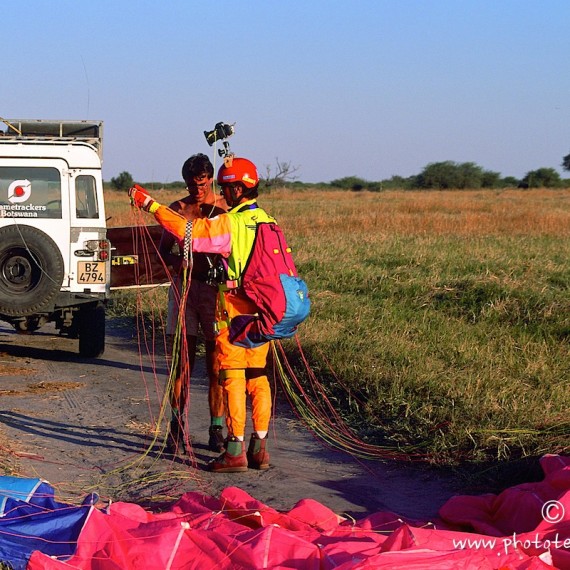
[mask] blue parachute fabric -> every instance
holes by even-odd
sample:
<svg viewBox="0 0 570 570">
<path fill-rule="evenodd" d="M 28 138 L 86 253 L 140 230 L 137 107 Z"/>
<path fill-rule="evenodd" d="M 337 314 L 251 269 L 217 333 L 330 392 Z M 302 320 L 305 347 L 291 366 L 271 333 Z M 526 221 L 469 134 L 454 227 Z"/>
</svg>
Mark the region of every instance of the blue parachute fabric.
<svg viewBox="0 0 570 570">
<path fill-rule="evenodd" d="M 54 491 L 50 484 L 38 478 L 23 478 L 7 476 L 0 476 L 0 517 L 6 517 L 16 506 L 20 511 L 17 516 L 23 515 L 21 509 L 28 505 L 33 507 L 25 511 L 29 513 L 39 510 L 55 508 Z"/>
<path fill-rule="evenodd" d="M 0 477 L 0 503 L 3 509 L 0 518 L 0 561 L 8 564 L 15 570 L 25 570 L 32 552 L 38 550 L 49 556 L 64 557 L 71 557 L 76 549 L 77 540 L 92 507 L 88 505 L 78 507 L 54 501 L 54 489 L 46 482 L 41 480 L 10 477 Z"/>
</svg>

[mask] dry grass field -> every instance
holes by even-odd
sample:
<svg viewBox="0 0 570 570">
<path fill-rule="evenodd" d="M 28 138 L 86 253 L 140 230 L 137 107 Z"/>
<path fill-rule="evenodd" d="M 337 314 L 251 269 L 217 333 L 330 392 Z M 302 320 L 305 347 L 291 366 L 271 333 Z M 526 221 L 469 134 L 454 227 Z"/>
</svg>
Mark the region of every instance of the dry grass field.
<svg viewBox="0 0 570 570">
<path fill-rule="evenodd" d="M 277 189 L 260 195 L 260 203 L 279 220 L 289 240 L 299 271 L 309 284 L 313 306 L 312 316 L 300 329 L 300 341 L 327 394 L 334 399 L 346 420 L 364 439 L 430 455 L 434 462 L 494 461 L 568 450 L 570 435 L 570 279 L 570 189 L 447 191 L 412 191 L 360 192 Z M 125 194 L 108 191 L 106 208 L 112 226 L 154 223 L 151 216 L 132 211 Z M 177 192 L 155 190 L 152 195 L 166 205 L 184 191 Z M 346 397 L 346 386 L 353 396 Z"/>
</svg>

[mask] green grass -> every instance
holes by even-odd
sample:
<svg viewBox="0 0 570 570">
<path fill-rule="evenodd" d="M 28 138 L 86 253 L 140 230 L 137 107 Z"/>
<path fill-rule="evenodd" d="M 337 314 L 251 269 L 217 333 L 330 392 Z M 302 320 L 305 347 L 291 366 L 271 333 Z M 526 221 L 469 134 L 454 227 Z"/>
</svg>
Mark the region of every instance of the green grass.
<svg viewBox="0 0 570 570">
<path fill-rule="evenodd" d="M 367 440 L 413 446 L 439 464 L 455 464 L 459 461 L 486 462 L 567 451 L 570 440 L 570 242 L 570 191 L 521 192 L 358 193 L 275 191 L 259 200 L 280 221 L 293 248 L 298 270 L 308 283 L 313 305 L 312 315 L 300 330 L 300 342 L 327 393 L 332 397 L 348 422 Z M 359 404 L 337 385 L 335 374 L 358 399 Z"/>
<path fill-rule="evenodd" d="M 470 240 L 443 237 L 429 240 L 396 238 L 385 240 L 373 251 L 356 253 L 340 272 L 337 260 L 343 257 L 343 242 L 336 244 L 327 261 L 322 250 L 318 259 L 301 264 L 299 268 L 310 284 L 314 306 L 312 317 L 301 333 L 313 362 L 321 351 L 327 355 L 333 368 L 346 384 L 368 395 L 364 420 L 403 443 L 421 445 L 441 456 L 466 456 L 479 459 L 502 458 L 513 454 L 560 450 L 568 441 L 561 427 L 569 407 L 570 272 L 566 263 L 554 261 L 562 253 L 570 254 L 566 240 L 537 238 L 520 240 L 493 238 Z"/>
</svg>

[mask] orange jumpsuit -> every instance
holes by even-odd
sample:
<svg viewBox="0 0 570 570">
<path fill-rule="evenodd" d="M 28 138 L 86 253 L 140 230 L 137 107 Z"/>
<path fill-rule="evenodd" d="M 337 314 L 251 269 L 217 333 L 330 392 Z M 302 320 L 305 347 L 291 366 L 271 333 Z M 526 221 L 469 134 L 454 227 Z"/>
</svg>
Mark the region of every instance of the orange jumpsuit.
<svg viewBox="0 0 570 570">
<path fill-rule="evenodd" d="M 253 247 L 257 223 L 276 221 L 259 207 L 255 199 L 244 202 L 225 213 L 210 219 L 202 218 L 193 220 L 191 236 L 192 252 L 219 253 L 226 259 L 228 281 L 219 287 L 216 315 L 216 356 L 220 370 L 220 380 L 223 384 L 228 435 L 244 438 L 246 422 L 246 392 L 251 396 L 253 431 L 267 433 L 271 414 L 271 392 L 265 369 L 269 347 L 268 343 L 256 348 L 244 348 L 231 344 L 228 338 L 231 319 L 238 315 L 255 313 L 257 309 L 240 291 L 240 279 Z M 180 240 L 184 239 L 188 220 L 162 204 L 154 213 L 156 220 L 168 231 Z"/>
</svg>

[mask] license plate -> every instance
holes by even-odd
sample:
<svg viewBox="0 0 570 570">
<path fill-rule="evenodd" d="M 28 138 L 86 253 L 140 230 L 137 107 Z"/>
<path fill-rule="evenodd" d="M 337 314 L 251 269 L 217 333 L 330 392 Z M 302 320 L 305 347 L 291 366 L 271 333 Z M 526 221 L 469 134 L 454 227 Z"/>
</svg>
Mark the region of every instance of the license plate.
<svg viewBox="0 0 570 570">
<path fill-rule="evenodd" d="M 81 284 L 103 284 L 106 282 L 105 275 L 105 262 L 78 262 L 78 277 L 77 282 Z"/>
</svg>

